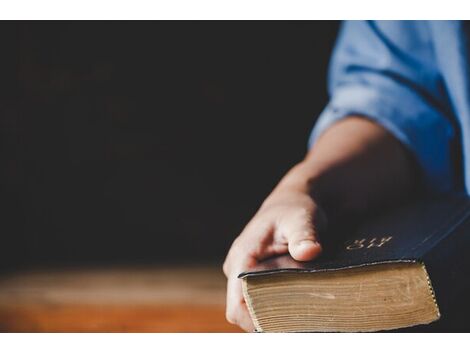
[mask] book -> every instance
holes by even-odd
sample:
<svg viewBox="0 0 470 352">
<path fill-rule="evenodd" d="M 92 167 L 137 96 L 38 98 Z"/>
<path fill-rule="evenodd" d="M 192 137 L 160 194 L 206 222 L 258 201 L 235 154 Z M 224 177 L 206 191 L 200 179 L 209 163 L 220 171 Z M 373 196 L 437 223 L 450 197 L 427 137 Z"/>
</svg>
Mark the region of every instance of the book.
<svg viewBox="0 0 470 352">
<path fill-rule="evenodd" d="M 375 216 L 353 229 L 342 229 L 322 236 L 324 251 L 320 257 L 310 262 L 299 262 L 286 255 L 267 259 L 238 277 L 243 280 L 243 294 L 256 330 L 260 332 L 367 332 L 399 329 L 428 324 L 440 331 L 457 331 L 468 330 L 468 299 L 470 292 L 470 200 L 467 196 L 456 195 L 443 198 L 422 199 Z M 437 331 L 432 329 L 418 331 Z M 416 331 L 412 329 L 401 331 Z"/>
</svg>

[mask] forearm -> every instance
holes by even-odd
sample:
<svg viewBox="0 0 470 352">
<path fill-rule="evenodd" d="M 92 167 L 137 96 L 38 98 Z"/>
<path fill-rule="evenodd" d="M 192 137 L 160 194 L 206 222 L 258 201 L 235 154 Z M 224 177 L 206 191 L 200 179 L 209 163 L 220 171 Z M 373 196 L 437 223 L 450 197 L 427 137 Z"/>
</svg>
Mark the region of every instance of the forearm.
<svg viewBox="0 0 470 352">
<path fill-rule="evenodd" d="M 414 161 L 402 145 L 382 127 L 364 118 L 358 117 L 349 117 L 335 124 L 323 133 L 302 162 L 292 169 L 280 183 L 278 189 L 294 188 L 303 191 L 308 191 L 318 203 L 322 204 L 326 210 L 334 209 L 336 214 L 359 215 L 376 208 L 390 205 L 408 196 L 414 188 L 417 176 Z"/>
</svg>

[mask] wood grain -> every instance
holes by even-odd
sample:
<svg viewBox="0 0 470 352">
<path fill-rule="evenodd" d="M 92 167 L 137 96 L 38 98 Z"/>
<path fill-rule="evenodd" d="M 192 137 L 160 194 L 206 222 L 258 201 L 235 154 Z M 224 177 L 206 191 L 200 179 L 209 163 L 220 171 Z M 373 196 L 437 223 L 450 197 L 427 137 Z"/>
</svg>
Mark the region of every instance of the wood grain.
<svg viewBox="0 0 470 352">
<path fill-rule="evenodd" d="M 238 328 L 225 321 L 225 279 L 219 268 L 206 267 L 182 268 L 131 268 L 50 270 L 46 271 L 26 272 L 0 276 L 0 330 L 6 332 L 241 332 Z"/>
</svg>

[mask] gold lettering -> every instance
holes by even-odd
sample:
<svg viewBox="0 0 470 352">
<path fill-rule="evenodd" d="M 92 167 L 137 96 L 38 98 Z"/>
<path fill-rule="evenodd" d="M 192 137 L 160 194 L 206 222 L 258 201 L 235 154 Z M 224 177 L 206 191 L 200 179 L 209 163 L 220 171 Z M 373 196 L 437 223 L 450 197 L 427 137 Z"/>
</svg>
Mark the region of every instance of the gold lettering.
<svg viewBox="0 0 470 352">
<path fill-rule="evenodd" d="M 388 236 L 390 237 L 384 237 L 379 240 L 381 241 L 377 243 L 377 238 L 374 237 L 373 239 L 369 241 L 369 246 L 368 244 L 367 248 L 377 247 L 381 247 L 386 243 L 392 239 L 392 236 Z"/>
<path fill-rule="evenodd" d="M 364 248 L 381 247 L 388 242 L 394 237 L 393 236 L 389 236 L 380 238 L 375 237 L 369 240 L 365 238 L 358 240 L 354 240 L 354 242 L 346 246 L 347 251 L 348 250 L 353 250 L 360 249 Z"/>
<path fill-rule="evenodd" d="M 365 238 L 360 240 L 354 240 L 354 242 L 346 247 L 347 250 L 351 250 L 360 249 L 364 247 Z"/>
</svg>

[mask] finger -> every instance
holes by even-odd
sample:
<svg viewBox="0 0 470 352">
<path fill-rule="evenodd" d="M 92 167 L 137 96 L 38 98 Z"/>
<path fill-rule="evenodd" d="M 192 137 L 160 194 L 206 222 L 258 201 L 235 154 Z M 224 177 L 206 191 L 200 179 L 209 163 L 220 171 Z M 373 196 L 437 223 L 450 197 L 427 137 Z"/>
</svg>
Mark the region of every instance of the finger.
<svg viewBox="0 0 470 352">
<path fill-rule="evenodd" d="M 301 261 L 307 261 L 312 260 L 318 256 L 322 252 L 322 248 L 319 242 L 313 239 L 307 238 L 309 237 L 308 232 L 301 232 L 299 233 L 294 233 L 289 242 L 288 246 L 290 255 L 296 260 Z"/>
<path fill-rule="evenodd" d="M 288 243 L 288 249 L 291 256 L 295 259 L 301 261 L 306 261 L 311 260 L 318 256 L 321 252 L 322 248 L 320 244 L 317 240 L 317 235 L 314 227 L 309 217 L 305 216 L 300 216 L 296 217 L 292 217 L 288 223 L 283 224 L 282 232 L 286 238 Z"/>
<path fill-rule="evenodd" d="M 240 268 L 238 274 L 251 267 L 256 266 L 257 262 L 272 256 L 287 253 L 287 242 L 281 243 L 283 242 L 273 240 L 274 228 L 271 224 L 263 224 L 261 225 L 246 227 L 240 236 L 237 237 L 231 247 L 223 264 L 223 271 L 226 277 L 228 278 L 234 267 Z"/>
<path fill-rule="evenodd" d="M 238 325 L 247 332 L 251 332 L 255 329 L 248 311 L 242 292 L 242 285 L 241 280 L 236 276 L 239 274 L 231 274 L 228 280 L 227 287 L 226 317 L 230 323 Z"/>
<path fill-rule="evenodd" d="M 287 243 L 274 245 L 273 240 L 274 226 L 269 222 L 263 222 L 253 221 L 248 224 L 240 235 L 234 242 L 223 265 L 223 269 L 228 279 L 227 290 L 227 297 L 226 316 L 228 321 L 239 326 L 246 331 L 253 332 L 254 326 L 242 294 L 242 280 L 237 277 L 242 272 L 248 270 L 256 265 L 258 261 L 278 253 L 284 246 L 284 252 L 287 252 Z"/>
</svg>

